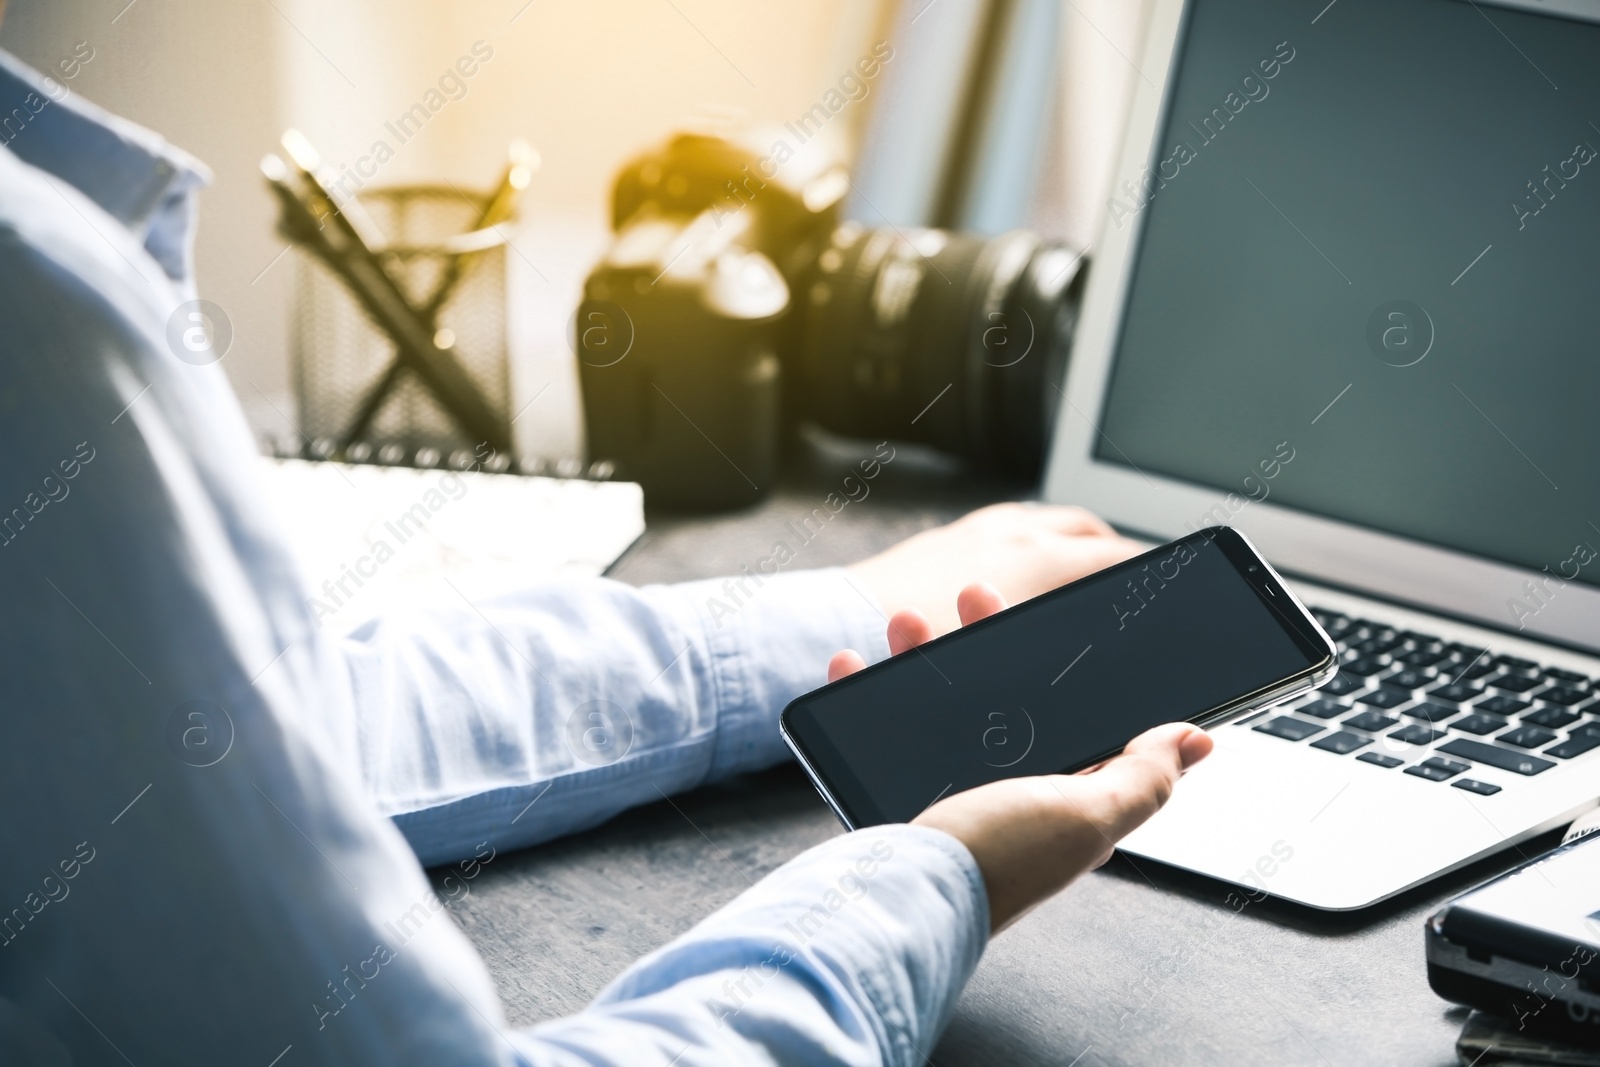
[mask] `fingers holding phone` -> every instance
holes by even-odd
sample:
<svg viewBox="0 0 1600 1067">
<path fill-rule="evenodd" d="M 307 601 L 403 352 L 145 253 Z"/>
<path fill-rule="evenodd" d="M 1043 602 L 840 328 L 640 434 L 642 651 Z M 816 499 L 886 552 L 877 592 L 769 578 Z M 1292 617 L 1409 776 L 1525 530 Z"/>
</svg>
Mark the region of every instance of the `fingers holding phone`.
<svg viewBox="0 0 1600 1067">
<path fill-rule="evenodd" d="M 887 627 L 887 640 L 891 656 L 896 656 L 930 640 L 935 636 L 932 626 L 926 616 L 916 609 L 902 609 L 889 620 Z M 865 668 L 866 664 L 862 656 L 853 649 L 845 649 L 835 654 L 829 661 L 827 678 L 830 684 Z"/>
<path fill-rule="evenodd" d="M 1022 601 L 1132 556 L 1140 550 L 1138 544 L 1120 537 L 1102 519 L 1079 507 L 1009 502 L 979 509 L 952 523 L 920 533 L 883 552 L 848 568 L 853 578 L 890 614 L 906 607 L 916 608 L 929 619 L 936 633 L 948 632 L 958 625 L 957 613 L 951 610 L 959 589 L 981 576 L 994 584 L 1012 602 Z"/>
<path fill-rule="evenodd" d="M 935 636 L 934 628 L 925 615 L 917 609 L 908 608 L 898 612 L 888 621 L 887 636 L 891 655 L 898 655 L 930 640 Z M 957 613 L 962 625 L 968 625 L 1003 610 L 1007 605 L 999 591 L 987 583 L 975 583 L 962 589 L 956 599 Z M 834 682 L 865 667 L 865 660 L 853 650 L 843 650 L 833 656 L 828 665 L 828 682 Z"/>
</svg>

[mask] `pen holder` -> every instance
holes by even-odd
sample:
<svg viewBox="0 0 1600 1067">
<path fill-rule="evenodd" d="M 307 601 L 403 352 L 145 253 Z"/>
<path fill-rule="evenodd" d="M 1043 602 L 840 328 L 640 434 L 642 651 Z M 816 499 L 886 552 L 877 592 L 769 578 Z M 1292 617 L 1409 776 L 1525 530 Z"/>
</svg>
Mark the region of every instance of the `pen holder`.
<svg viewBox="0 0 1600 1067">
<path fill-rule="evenodd" d="M 340 452 L 351 461 L 427 466 L 468 466 L 479 443 L 468 439 L 414 374 L 395 370 L 397 347 L 323 261 L 297 246 L 292 350 L 300 424 L 308 458 L 327 458 Z M 465 194 L 452 186 L 414 186 L 365 189 L 341 209 L 364 214 L 363 221 L 384 238 L 376 258 L 425 321 L 433 324 L 435 345 L 452 353 L 493 411 L 509 421 L 510 374 L 506 328 L 506 240 L 497 228 L 476 229 L 490 198 Z M 382 393 L 360 433 L 351 438 L 350 431 L 377 390 Z"/>
</svg>

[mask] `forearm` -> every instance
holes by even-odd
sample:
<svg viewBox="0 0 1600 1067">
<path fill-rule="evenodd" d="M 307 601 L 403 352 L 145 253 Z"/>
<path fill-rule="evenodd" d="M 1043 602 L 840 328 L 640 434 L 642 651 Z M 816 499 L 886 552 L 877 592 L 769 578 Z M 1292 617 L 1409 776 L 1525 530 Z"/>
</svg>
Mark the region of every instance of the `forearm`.
<svg viewBox="0 0 1600 1067">
<path fill-rule="evenodd" d="M 836 838 L 790 862 L 680 939 L 650 955 L 624 973 L 584 1012 L 517 1036 L 535 1059 L 554 1049 L 577 1053 L 586 1063 L 790 1063 L 920 1064 L 931 1051 L 987 941 L 988 907 L 981 877 L 967 849 L 942 832 L 889 825 Z"/>
<path fill-rule="evenodd" d="M 363 776 L 371 797 L 396 821 L 426 864 L 460 858 L 485 841 L 498 848 L 524 846 L 597 824 L 627 808 L 725 776 L 760 769 L 785 757 L 776 719 L 787 700 L 825 682 L 824 664 L 836 648 L 852 644 L 874 659 L 887 654 L 876 605 L 839 570 L 750 579 L 635 588 L 604 580 L 551 584 L 471 607 L 370 623 L 345 642 L 358 721 Z"/>
</svg>

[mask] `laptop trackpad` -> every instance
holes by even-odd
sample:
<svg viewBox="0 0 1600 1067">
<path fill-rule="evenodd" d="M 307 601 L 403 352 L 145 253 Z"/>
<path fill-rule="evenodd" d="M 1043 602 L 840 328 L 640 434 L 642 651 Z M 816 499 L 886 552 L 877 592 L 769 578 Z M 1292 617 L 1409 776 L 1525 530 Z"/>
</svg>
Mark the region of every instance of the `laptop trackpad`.
<svg viewBox="0 0 1600 1067">
<path fill-rule="evenodd" d="M 1322 909 L 1345 910 L 1366 906 L 1505 842 L 1486 812 L 1472 818 L 1476 797 L 1443 784 L 1407 779 L 1399 768 L 1386 769 L 1303 748 L 1237 725 L 1217 730 L 1214 754 L 1183 777 L 1167 807 L 1121 843 L 1125 851 Z"/>
</svg>

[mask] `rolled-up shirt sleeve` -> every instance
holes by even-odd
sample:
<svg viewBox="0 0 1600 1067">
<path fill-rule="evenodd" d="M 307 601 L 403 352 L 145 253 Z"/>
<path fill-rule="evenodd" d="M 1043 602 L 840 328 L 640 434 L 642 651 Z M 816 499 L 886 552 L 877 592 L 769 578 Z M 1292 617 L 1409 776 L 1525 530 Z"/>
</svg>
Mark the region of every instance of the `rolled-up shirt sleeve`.
<svg viewBox="0 0 1600 1067">
<path fill-rule="evenodd" d="M 589 1064 L 921 1064 L 928 1058 L 986 944 L 990 913 L 982 878 L 967 848 L 942 832 L 911 826 L 884 826 L 845 835 L 814 848 L 780 869 L 684 936 L 640 961 L 613 982 L 585 1012 L 517 1034 L 518 1045 L 535 1060 L 567 1054 Z"/>
<path fill-rule="evenodd" d="M 605 579 L 555 583 L 454 610 L 388 618 L 362 626 L 344 642 L 368 792 L 401 829 L 426 864 L 462 858 L 486 840 L 498 848 L 525 846 L 597 824 L 632 806 L 732 775 L 762 769 L 787 757 L 778 729 L 778 713 L 793 698 L 824 683 L 827 659 L 840 648 L 854 647 L 870 660 L 887 656 L 883 614 L 845 570 L 831 569 L 744 579 L 744 595 L 730 598 L 730 579 L 638 588 Z"/>
</svg>

